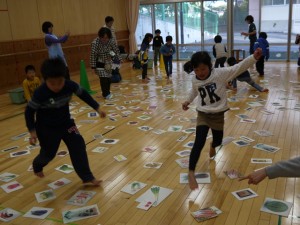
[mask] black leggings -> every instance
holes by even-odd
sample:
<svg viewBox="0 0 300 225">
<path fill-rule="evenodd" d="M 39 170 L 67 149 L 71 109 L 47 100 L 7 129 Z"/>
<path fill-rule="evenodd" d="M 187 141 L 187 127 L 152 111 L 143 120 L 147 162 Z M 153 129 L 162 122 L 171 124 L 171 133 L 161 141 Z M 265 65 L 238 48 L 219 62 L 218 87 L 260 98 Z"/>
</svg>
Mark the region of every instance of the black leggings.
<svg viewBox="0 0 300 225">
<path fill-rule="evenodd" d="M 76 172 L 81 179 L 81 180 L 85 182 L 92 181 L 94 177 L 90 169 L 87 155 L 86 150 L 86 146 L 83 138 L 80 134 L 75 124 L 71 123 L 68 127 L 64 128 L 54 128 L 37 125 L 36 128 L 37 135 L 41 146 L 40 153 L 36 157 L 33 162 L 33 169 L 35 173 L 43 171 L 43 167 L 45 166 L 55 157 L 61 141 L 62 140 L 64 141 L 68 149 L 73 166 Z"/>
<path fill-rule="evenodd" d="M 201 125 L 196 127 L 196 136 L 195 141 L 193 147 L 191 151 L 189 162 L 189 170 L 191 171 L 195 171 L 195 168 L 200 156 L 202 150 L 206 142 L 207 135 L 210 128 L 208 126 L 204 125 Z M 214 148 L 220 145 L 221 145 L 223 137 L 223 130 L 216 130 L 212 129 L 213 140 L 212 145 Z"/>
</svg>

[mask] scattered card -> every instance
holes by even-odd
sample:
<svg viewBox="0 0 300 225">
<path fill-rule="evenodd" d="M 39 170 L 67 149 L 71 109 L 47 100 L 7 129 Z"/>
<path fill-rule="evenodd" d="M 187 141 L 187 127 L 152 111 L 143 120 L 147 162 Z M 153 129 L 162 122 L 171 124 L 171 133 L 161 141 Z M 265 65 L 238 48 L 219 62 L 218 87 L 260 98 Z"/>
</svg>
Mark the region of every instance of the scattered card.
<svg viewBox="0 0 300 225">
<path fill-rule="evenodd" d="M 96 112 L 89 112 L 88 115 L 89 118 L 99 117 L 99 114 Z"/>
<path fill-rule="evenodd" d="M 149 201 L 145 200 L 145 201 L 140 202 L 137 207 L 137 208 L 142 209 L 147 211 L 153 204 L 154 202 L 153 201 Z"/>
<path fill-rule="evenodd" d="M 56 168 L 55 169 L 61 172 L 68 174 L 74 171 L 74 170 L 73 166 L 66 164 L 63 165 Z"/>
<path fill-rule="evenodd" d="M 272 136 L 273 135 L 272 132 L 265 130 L 258 130 L 254 131 L 255 133 L 261 136 L 267 137 L 268 136 Z"/>
<path fill-rule="evenodd" d="M 143 194 L 138 198 L 135 200 L 138 202 L 143 202 L 148 201 L 153 202 L 153 205 L 151 206 L 155 207 L 158 205 L 174 191 L 171 189 L 166 188 L 157 186 L 153 186 L 150 188 Z"/>
<path fill-rule="evenodd" d="M 28 150 L 23 150 L 19 151 L 10 153 L 10 157 L 12 158 L 21 156 L 30 154 L 30 151 Z"/>
<path fill-rule="evenodd" d="M 257 120 L 253 119 L 247 118 L 249 119 L 241 119 L 240 122 L 249 123 L 255 123 L 256 121 Z"/>
<path fill-rule="evenodd" d="M 183 136 L 179 137 L 176 141 L 181 142 L 188 138 L 188 136 Z"/>
<path fill-rule="evenodd" d="M 146 126 L 141 126 L 137 128 L 143 131 L 149 131 L 153 129 L 152 127 Z"/>
<path fill-rule="evenodd" d="M 215 206 L 211 206 L 211 207 L 204 208 L 196 211 L 195 212 L 191 212 L 192 216 L 194 217 L 197 222 L 202 222 L 209 219 L 217 217 L 218 215 L 222 213 L 222 211 L 216 207 Z"/>
<path fill-rule="evenodd" d="M 184 157 L 186 158 L 182 158 L 175 160 L 177 164 L 178 163 L 179 164 L 181 168 L 188 168 L 189 166 L 189 157 Z"/>
<path fill-rule="evenodd" d="M 173 125 L 169 127 L 168 130 L 170 132 L 180 132 L 181 131 L 183 126 Z"/>
<path fill-rule="evenodd" d="M 240 136 L 240 139 L 245 141 L 249 143 L 256 141 L 255 140 L 250 138 L 246 136 Z"/>
<path fill-rule="evenodd" d="M 93 149 L 92 152 L 101 153 L 103 153 L 107 151 L 109 149 L 106 147 L 97 147 Z"/>
<path fill-rule="evenodd" d="M 258 196 L 254 191 L 249 188 L 245 188 L 247 189 L 244 189 L 233 192 L 231 193 L 239 200 L 243 200 L 253 198 Z"/>
<path fill-rule="evenodd" d="M 192 148 L 194 144 L 194 141 L 190 141 L 184 145 L 183 146 L 183 147 Z"/>
<path fill-rule="evenodd" d="M 136 193 L 146 186 L 147 184 L 137 181 L 133 181 L 122 188 L 121 191 L 132 195 Z"/>
<path fill-rule="evenodd" d="M 272 159 L 266 158 L 251 158 L 251 163 L 266 164 L 272 164 Z"/>
<path fill-rule="evenodd" d="M 259 143 L 255 145 L 254 144 L 253 148 L 265 151 L 272 153 L 273 153 L 279 150 L 280 148 L 268 145 L 261 143 Z"/>
<path fill-rule="evenodd" d="M 106 144 L 115 144 L 120 140 L 118 139 L 104 139 L 99 143 Z"/>
<path fill-rule="evenodd" d="M 34 207 L 32 208 L 22 216 L 25 217 L 39 219 L 45 219 L 48 215 L 52 214 L 50 213 L 55 209 L 51 208 L 38 207 Z"/>
<path fill-rule="evenodd" d="M 93 217 L 101 215 L 100 214 L 97 204 L 74 209 L 65 211 L 62 213 L 63 221 L 64 223 L 68 223 L 76 221 Z"/>
<path fill-rule="evenodd" d="M 149 162 L 144 164 L 144 168 L 150 168 L 159 169 L 162 165 L 162 163 L 158 162 Z"/>
<path fill-rule="evenodd" d="M 121 162 L 122 161 L 126 161 L 127 159 L 125 156 L 121 155 L 117 155 L 113 157 L 116 161 Z"/>
<path fill-rule="evenodd" d="M 185 157 L 190 155 L 191 151 L 190 149 L 186 149 L 181 151 L 176 152 L 177 155 L 181 157 Z"/>
<path fill-rule="evenodd" d="M 10 208 L 5 208 L 1 210 L 0 211 L 0 221 L 7 222 L 14 220 L 16 218 L 21 215 L 21 213 Z"/>
<path fill-rule="evenodd" d="M 250 145 L 249 143 L 243 140 L 237 140 L 233 141 L 233 143 L 240 147 L 242 147 Z"/>
<path fill-rule="evenodd" d="M 67 201 L 67 204 L 80 206 L 84 206 L 96 193 L 95 191 L 91 191 L 79 190 Z"/>
<path fill-rule="evenodd" d="M 23 188 L 23 187 L 20 183 L 16 181 L 12 181 L 12 182 L 2 185 L 1 188 L 7 193 L 9 193 Z"/>
<path fill-rule="evenodd" d="M 237 170 L 231 169 L 232 170 L 224 171 L 224 172 L 230 179 L 234 179 L 241 178 L 244 176 L 239 172 Z"/>
<path fill-rule="evenodd" d="M 197 172 L 196 174 L 195 172 L 195 177 L 198 184 L 207 184 L 211 183 L 210 174 L 211 173 L 204 172 L 200 172 L 202 173 Z M 183 184 L 188 184 L 188 173 L 180 173 L 180 183 Z"/>
<path fill-rule="evenodd" d="M 54 191 L 51 189 L 47 190 L 41 192 L 35 193 L 35 196 L 37 200 L 39 203 L 51 200 L 56 198 Z"/>
<path fill-rule="evenodd" d="M 60 179 L 48 184 L 48 186 L 54 190 L 62 187 L 70 183 L 71 183 L 71 181 L 65 178 L 62 178 Z"/>
<path fill-rule="evenodd" d="M 69 152 L 65 150 L 62 150 L 58 152 L 57 155 L 57 156 L 62 157 L 67 156 L 65 155 L 69 154 Z"/>
<path fill-rule="evenodd" d="M 8 182 L 14 179 L 19 176 L 19 175 L 7 172 L 0 174 L 0 181 L 7 182 Z"/>
<path fill-rule="evenodd" d="M 280 200 L 270 198 L 266 198 L 260 210 L 260 211 L 265 212 L 282 216 L 287 217 L 288 217 L 291 209 L 293 205 L 293 203 L 288 202 Z"/>
<path fill-rule="evenodd" d="M 154 151 L 158 149 L 154 146 L 147 146 L 145 147 L 144 147 L 142 151 L 150 153 L 154 152 Z"/>
</svg>

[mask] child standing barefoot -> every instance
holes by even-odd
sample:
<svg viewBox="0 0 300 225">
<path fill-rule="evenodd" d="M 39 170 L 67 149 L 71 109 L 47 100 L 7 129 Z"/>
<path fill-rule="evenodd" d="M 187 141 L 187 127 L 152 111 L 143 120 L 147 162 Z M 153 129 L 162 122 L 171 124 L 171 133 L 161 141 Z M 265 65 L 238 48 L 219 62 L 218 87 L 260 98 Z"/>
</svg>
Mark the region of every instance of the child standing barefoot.
<svg viewBox="0 0 300 225">
<path fill-rule="evenodd" d="M 35 144 L 38 137 L 41 147 L 40 152 L 33 161 L 33 169 L 36 176 L 40 177 L 44 177 L 43 168 L 55 157 L 61 141 L 64 141 L 68 149 L 72 163 L 76 172 L 83 183 L 90 183 L 98 187 L 102 180 L 97 180 L 93 175 L 90 169 L 84 139 L 80 134 L 73 119 L 71 119 L 69 109 L 69 103 L 74 93 L 99 113 L 102 118 L 106 117 L 106 112 L 99 110 L 99 104 L 83 89 L 76 83 L 65 78 L 66 68 L 64 62 L 58 58 L 46 60 L 42 65 L 41 70 L 45 82 L 39 87 L 35 91 L 31 100 L 26 107 L 25 113 L 26 125 L 30 133 L 30 144 Z"/>
<path fill-rule="evenodd" d="M 257 49 L 254 54 L 248 57 L 240 63 L 231 67 L 213 68 L 211 58 L 207 52 L 198 52 L 193 55 L 190 61 L 184 65 L 184 70 L 189 73 L 193 71 L 196 75 L 193 79 L 192 88 L 186 101 L 182 105 L 183 110 L 189 110 L 189 106 L 197 96 L 197 107 L 198 115 L 197 119 L 196 136 L 194 144 L 190 155 L 189 164 L 189 171 L 188 176 L 190 189 L 194 190 L 198 188 L 198 185 L 195 176 L 195 169 L 201 153 L 206 141 L 206 139 L 209 129 L 212 129 L 213 139 L 210 150 L 210 156 L 211 158 L 215 156 L 215 147 L 221 145 L 223 137 L 224 121 L 224 113 L 229 109 L 227 105 L 226 85 L 228 80 L 231 80 L 246 70 L 260 58 L 262 54 L 262 49 Z"/>
</svg>

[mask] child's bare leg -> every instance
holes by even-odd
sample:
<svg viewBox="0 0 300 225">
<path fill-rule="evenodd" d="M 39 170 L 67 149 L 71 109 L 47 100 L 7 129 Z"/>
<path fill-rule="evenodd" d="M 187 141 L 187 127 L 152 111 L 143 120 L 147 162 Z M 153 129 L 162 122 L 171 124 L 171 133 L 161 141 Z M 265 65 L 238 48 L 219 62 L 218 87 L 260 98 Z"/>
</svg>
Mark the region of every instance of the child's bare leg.
<svg viewBox="0 0 300 225">
<path fill-rule="evenodd" d="M 35 173 L 36 176 L 41 178 L 45 176 L 42 170 L 41 172 L 39 172 Z"/>
<path fill-rule="evenodd" d="M 188 174 L 188 178 L 189 184 L 191 190 L 194 190 L 198 188 L 198 184 L 195 177 L 194 171 L 190 170 Z"/>
<path fill-rule="evenodd" d="M 103 181 L 101 180 L 94 179 L 90 181 L 83 181 L 84 184 L 90 183 L 94 186 L 100 186 L 100 183 Z"/>
</svg>

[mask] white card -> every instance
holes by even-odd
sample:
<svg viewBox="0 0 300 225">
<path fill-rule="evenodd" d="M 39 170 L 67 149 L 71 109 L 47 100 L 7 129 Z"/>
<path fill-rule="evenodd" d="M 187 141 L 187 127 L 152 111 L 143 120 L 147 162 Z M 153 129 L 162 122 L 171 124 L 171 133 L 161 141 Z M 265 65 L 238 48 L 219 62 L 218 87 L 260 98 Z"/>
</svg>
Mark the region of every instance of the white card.
<svg viewBox="0 0 300 225">
<path fill-rule="evenodd" d="M 233 192 L 231 193 L 239 200 L 243 200 L 253 198 L 258 196 L 254 191 L 249 188 L 245 188 L 247 189 L 244 189 Z"/>
<path fill-rule="evenodd" d="M 54 191 L 51 189 L 47 190 L 41 192 L 35 193 L 35 196 L 37 200 L 39 203 L 51 200 L 56 198 Z"/>
<path fill-rule="evenodd" d="M 23 188 L 23 187 L 20 183 L 16 181 L 12 181 L 12 182 L 2 185 L 1 186 L 2 189 L 7 193 L 9 193 Z"/>
<path fill-rule="evenodd" d="M 157 150 L 157 147 L 153 146 L 147 146 L 145 147 L 144 147 L 142 151 L 150 153 L 155 152 L 153 151 Z"/>
<path fill-rule="evenodd" d="M 189 157 L 184 157 L 186 158 L 182 158 L 175 160 L 177 164 L 178 163 L 180 166 L 180 167 L 184 168 L 188 168 L 189 166 Z"/>
<path fill-rule="evenodd" d="M 288 217 L 291 209 L 293 205 L 293 203 L 288 202 L 280 200 L 270 198 L 266 198 L 260 210 L 261 211 L 273 214 L 279 215 L 281 216 Z"/>
<path fill-rule="evenodd" d="M 107 151 L 109 149 L 106 147 L 97 147 L 93 149 L 92 152 L 101 153 L 103 153 Z"/>
<path fill-rule="evenodd" d="M 158 205 L 174 191 L 171 189 L 166 188 L 157 186 L 152 186 L 152 187 L 148 189 L 145 193 L 135 200 L 138 202 L 149 201 L 154 202 L 152 206 L 155 207 Z"/>
<path fill-rule="evenodd" d="M 261 143 L 259 143 L 255 145 L 254 144 L 253 148 L 265 151 L 272 153 L 273 153 L 279 150 L 280 148 L 268 145 Z"/>
<path fill-rule="evenodd" d="M 21 213 L 10 208 L 5 208 L 1 210 L 0 211 L 0 221 L 7 222 L 14 220 L 16 218 L 21 215 Z"/>
<path fill-rule="evenodd" d="M 149 162 L 144 164 L 144 168 L 150 168 L 159 169 L 162 165 L 162 163 L 158 162 Z"/>
<path fill-rule="evenodd" d="M 44 219 L 55 209 L 51 208 L 38 207 L 34 207 L 32 208 L 22 216 L 25 217 L 39 219 Z"/>
<path fill-rule="evenodd" d="M 133 181 L 122 188 L 121 191 L 132 195 L 136 193 L 146 186 L 147 184 L 137 181 Z"/>
<path fill-rule="evenodd" d="M 104 139 L 99 143 L 106 144 L 115 144 L 120 140 L 118 139 Z"/>
<path fill-rule="evenodd" d="M 8 182 L 14 179 L 19 176 L 19 175 L 7 172 L 0 174 L 0 181 L 7 182 Z"/>
<path fill-rule="evenodd" d="M 272 164 L 272 159 L 266 158 L 251 158 L 251 163 L 264 164 Z"/>
<path fill-rule="evenodd" d="M 177 155 L 181 157 L 185 157 L 190 155 L 191 151 L 190 149 L 186 149 L 181 151 L 176 152 Z"/>
<path fill-rule="evenodd" d="M 72 182 L 66 178 L 62 178 L 60 179 L 59 179 L 53 182 L 48 184 L 48 186 L 54 190 L 62 187 Z"/>
<path fill-rule="evenodd" d="M 76 221 L 93 217 L 101 215 L 100 214 L 100 213 L 97 205 L 96 204 L 92 205 L 65 211 L 62 214 L 64 224 Z"/>
<path fill-rule="evenodd" d="M 122 161 L 126 161 L 127 159 L 125 156 L 121 155 L 117 155 L 113 157 L 116 161 L 121 162 Z"/>
<path fill-rule="evenodd" d="M 63 164 L 65 165 L 62 165 L 56 168 L 55 169 L 61 172 L 68 174 L 74 171 L 74 170 L 73 166 L 67 164 Z"/>
<path fill-rule="evenodd" d="M 142 209 L 147 211 L 153 204 L 155 202 L 151 201 L 144 200 L 138 204 L 137 208 Z"/>
<path fill-rule="evenodd" d="M 194 141 L 190 141 L 184 145 L 183 146 L 183 147 L 192 148 L 194 144 Z"/>
<path fill-rule="evenodd" d="M 234 144 L 240 147 L 242 147 L 250 145 L 249 143 L 243 140 L 237 140 L 233 141 Z"/>
<path fill-rule="evenodd" d="M 249 143 L 256 141 L 255 140 L 250 138 L 246 136 L 240 136 L 240 139 L 245 141 Z"/>
<path fill-rule="evenodd" d="M 180 132 L 181 131 L 183 126 L 173 125 L 169 127 L 168 130 L 170 132 Z"/>
<path fill-rule="evenodd" d="M 67 204 L 81 206 L 85 205 L 96 193 L 95 191 L 91 191 L 79 190 L 67 201 Z"/>
<path fill-rule="evenodd" d="M 10 153 L 10 157 L 12 158 L 21 156 L 30 154 L 30 151 L 28 150 L 23 150 L 19 151 Z"/>
<path fill-rule="evenodd" d="M 88 115 L 89 118 L 99 117 L 99 114 L 96 112 L 89 112 Z"/>
</svg>

